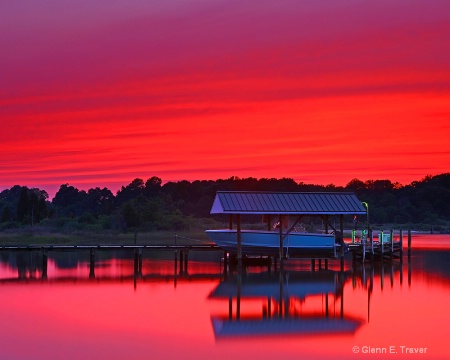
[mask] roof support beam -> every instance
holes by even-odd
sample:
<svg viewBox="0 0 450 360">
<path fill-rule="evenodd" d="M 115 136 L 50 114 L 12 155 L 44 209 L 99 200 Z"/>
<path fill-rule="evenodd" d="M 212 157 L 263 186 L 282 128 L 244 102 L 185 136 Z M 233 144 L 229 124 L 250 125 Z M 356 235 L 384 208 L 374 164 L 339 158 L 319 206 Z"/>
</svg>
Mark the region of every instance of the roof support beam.
<svg viewBox="0 0 450 360">
<path fill-rule="evenodd" d="M 283 242 L 285 238 L 293 231 L 295 227 L 300 221 L 302 217 L 302 215 L 300 215 L 294 223 L 287 231 L 283 236 L 282 239 Z"/>
</svg>

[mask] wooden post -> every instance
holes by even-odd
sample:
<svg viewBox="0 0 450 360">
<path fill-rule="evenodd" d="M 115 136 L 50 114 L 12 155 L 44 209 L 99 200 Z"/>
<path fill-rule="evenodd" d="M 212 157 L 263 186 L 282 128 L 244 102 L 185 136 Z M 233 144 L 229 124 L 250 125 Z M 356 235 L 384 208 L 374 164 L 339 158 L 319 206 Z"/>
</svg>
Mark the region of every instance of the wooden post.
<svg viewBox="0 0 450 360">
<path fill-rule="evenodd" d="M 282 267 L 283 261 L 283 231 L 282 226 L 283 228 L 282 220 L 282 216 L 280 213 L 279 218 L 279 251 L 280 267 Z"/>
<path fill-rule="evenodd" d="M 408 256 L 410 256 L 411 252 L 411 243 L 412 241 L 411 230 L 409 227 L 408 232 Z"/>
<path fill-rule="evenodd" d="M 180 253 L 180 275 L 183 271 L 184 259 L 184 253 L 182 252 L 184 252 L 181 248 Z"/>
<path fill-rule="evenodd" d="M 238 272 L 241 272 L 242 270 L 242 253 L 241 234 L 241 223 L 240 214 L 238 214 L 236 215 L 237 227 L 237 252 L 238 268 Z"/>
<path fill-rule="evenodd" d="M 139 265 L 139 258 L 138 249 L 135 249 L 134 252 L 134 272 L 135 276 L 138 275 Z"/>
<path fill-rule="evenodd" d="M 176 288 L 177 280 L 177 266 L 178 256 L 178 252 L 176 249 L 174 252 L 174 285 Z"/>
<path fill-rule="evenodd" d="M 404 230 L 400 229 L 399 238 L 400 236 L 400 257 L 402 257 L 403 253 L 403 231 Z"/>
<path fill-rule="evenodd" d="M 138 260 L 139 258 L 138 267 L 138 271 L 141 276 L 142 274 L 143 257 L 143 249 L 141 248 L 139 248 L 138 253 Z"/>
<path fill-rule="evenodd" d="M 267 230 L 270 231 L 272 230 L 271 225 L 271 216 L 269 213 L 267 216 Z"/>
<path fill-rule="evenodd" d="M 364 266 L 365 261 L 366 249 L 366 241 L 361 241 L 362 245 L 361 243 L 362 247 L 362 258 L 363 268 Z"/>
<path fill-rule="evenodd" d="M 184 253 L 185 257 L 184 268 L 185 266 L 184 271 L 187 275 L 188 269 L 188 250 L 186 249 Z"/>
<path fill-rule="evenodd" d="M 47 277 L 48 258 L 48 255 L 47 250 L 43 250 L 42 253 L 42 279 L 46 279 Z"/>
<path fill-rule="evenodd" d="M 228 254 L 225 250 L 224 252 L 224 264 L 223 262 L 224 268 L 224 273 L 228 272 L 227 271 L 228 265 Z"/>
<path fill-rule="evenodd" d="M 391 244 L 390 255 L 391 259 L 392 259 L 394 251 L 394 232 L 392 228 L 390 231 L 390 238 Z"/>
<path fill-rule="evenodd" d="M 311 271 L 314 272 L 315 270 L 315 259 L 311 259 Z"/>
<path fill-rule="evenodd" d="M 371 260 L 375 259 L 374 258 L 374 247 L 373 234 L 373 230 L 371 229 L 369 229 L 370 242 L 371 250 Z"/>
<path fill-rule="evenodd" d="M 325 270 L 328 270 L 328 259 L 325 259 Z"/>
<path fill-rule="evenodd" d="M 89 278 L 95 278 L 95 251 L 94 249 L 90 249 L 90 271 Z"/>
<path fill-rule="evenodd" d="M 229 229 L 231 230 L 233 227 L 233 218 L 231 213 L 229 216 Z"/>
<path fill-rule="evenodd" d="M 341 246 L 340 253 L 342 259 L 344 256 L 344 227 L 343 220 L 343 216 L 341 213 L 340 218 L 340 223 L 341 241 Z"/>
</svg>

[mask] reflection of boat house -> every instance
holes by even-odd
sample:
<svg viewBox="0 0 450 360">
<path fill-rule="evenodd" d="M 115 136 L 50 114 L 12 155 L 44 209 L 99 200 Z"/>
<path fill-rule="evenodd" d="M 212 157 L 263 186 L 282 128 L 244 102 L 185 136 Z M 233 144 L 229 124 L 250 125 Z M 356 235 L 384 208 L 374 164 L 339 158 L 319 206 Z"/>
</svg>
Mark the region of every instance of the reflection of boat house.
<svg viewBox="0 0 450 360">
<path fill-rule="evenodd" d="M 352 334 L 362 325 L 363 320 L 343 315 L 343 287 L 346 280 L 345 273 L 339 272 L 326 271 L 324 272 L 287 272 L 248 274 L 244 276 L 239 274 L 220 283 L 210 295 L 210 299 L 229 299 L 228 316 L 211 316 L 212 324 L 216 338 L 242 336 L 305 334 L 333 333 Z M 265 304 L 261 316 L 242 313 L 241 308 L 241 302 L 245 299 L 261 299 Z M 296 313 L 295 308 L 305 302 L 307 297 L 318 296 L 325 298 L 321 309 L 315 309 L 311 312 Z M 338 316 L 329 312 L 329 302 L 335 302 L 340 299 L 341 304 Z M 236 308 L 233 312 L 233 301 L 235 301 Z"/>
<path fill-rule="evenodd" d="M 230 218 L 230 225 L 228 230 L 208 230 L 206 234 L 221 247 L 220 241 L 224 244 L 233 245 L 233 240 L 227 240 L 234 236 L 234 244 L 233 249 L 237 254 L 238 261 L 242 260 L 243 250 L 247 252 L 252 251 L 251 246 L 246 247 L 245 238 L 252 237 L 247 244 L 251 242 L 256 243 L 255 238 L 264 239 L 260 242 L 268 245 L 269 236 L 277 241 L 279 245 L 254 246 L 255 251 L 259 251 L 261 255 L 275 251 L 280 261 L 286 256 L 287 246 L 285 239 L 295 234 L 295 228 L 300 222 L 303 216 L 318 216 L 323 219 L 325 226 L 325 231 L 313 237 L 309 234 L 296 234 L 300 239 L 297 246 L 292 246 L 293 250 L 297 250 L 298 257 L 302 257 L 302 251 L 306 253 L 304 257 L 336 257 L 336 248 L 340 254 L 344 255 L 343 226 L 343 215 L 366 215 L 366 209 L 353 193 L 341 192 L 304 193 L 296 192 L 252 192 L 220 191 L 216 194 L 210 214 L 228 214 Z M 264 232 L 241 230 L 241 215 L 256 215 L 254 214 L 264 215 L 268 220 L 268 229 Z M 329 221 L 332 216 L 339 216 L 340 229 L 334 229 Z M 294 221 L 289 228 L 283 229 L 284 219 L 289 216 L 294 217 Z M 270 226 L 271 217 L 278 221 L 280 225 L 275 231 Z M 234 216 L 236 223 L 236 230 L 232 230 Z M 326 256 L 322 254 L 323 250 L 327 250 Z M 337 230 L 340 232 L 340 236 L 336 236 Z M 226 246 L 221 246 L 227 250 Z"/>
</svg>

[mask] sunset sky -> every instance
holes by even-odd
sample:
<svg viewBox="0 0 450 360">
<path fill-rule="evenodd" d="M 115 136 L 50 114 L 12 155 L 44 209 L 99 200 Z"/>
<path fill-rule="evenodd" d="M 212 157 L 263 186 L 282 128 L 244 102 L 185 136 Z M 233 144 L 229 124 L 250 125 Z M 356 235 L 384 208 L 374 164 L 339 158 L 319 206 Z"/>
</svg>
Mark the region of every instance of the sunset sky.
<svg viewBox="0 0 450 360">
<path fill-rule="evenodd" d="M 219 0 L 126 0 L 100 2 L 89 0 L 1 0 L 0 5 L 0 151 L 0 191 L 17 184 L 44 189 L 52 196 L 64 182 L 82 189 L 105 185 L 114 192 L 137 177 L 145 180 L 153 175 L 169 181 L 239 177 L 287 177 L 308 183 L 345 185 L 352 179 L 389 179 L 405 185 L 424 177 L 450 171 L 450 2 L 446 0 L 392 0 L 388 1 L 342 0 L 317 1 Z"/>
</svg>

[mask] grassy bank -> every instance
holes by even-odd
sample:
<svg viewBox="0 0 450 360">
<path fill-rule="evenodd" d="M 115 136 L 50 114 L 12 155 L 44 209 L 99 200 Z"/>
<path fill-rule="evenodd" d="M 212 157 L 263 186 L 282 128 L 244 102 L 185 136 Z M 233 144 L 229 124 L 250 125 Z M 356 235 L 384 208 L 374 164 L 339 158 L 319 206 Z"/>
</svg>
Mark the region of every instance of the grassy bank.
<svg viewBox="0 0 450 360">
<path fill-rule="evenodd" d="M 122 233 L 103 231 L 105 232 L 75 231 L 71 233 L 56 232 L 50 229 L 40 228 L 15 229 L 14 231 L 4 232 L 0 233 L 0 245 L 88 245 L 92 244 L 99 245 L 134 245 L 132 244 L 147 245 L 176 244 L 188 245 L 193 244 L 202 244 L 209 243 L 208 239 L 203 231 L 182 231 L 177 233 L 169 231 L 134 232 Z"/>
</svg>

